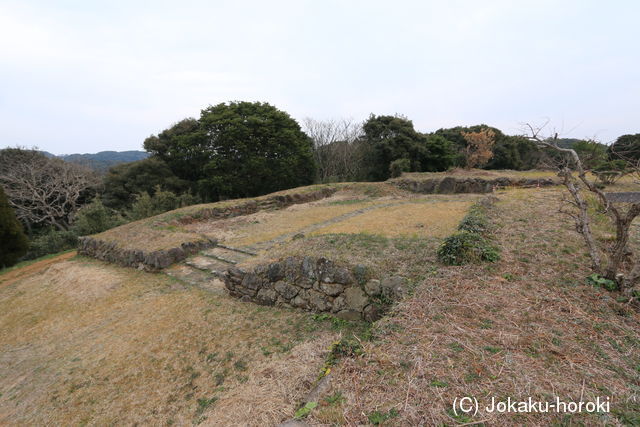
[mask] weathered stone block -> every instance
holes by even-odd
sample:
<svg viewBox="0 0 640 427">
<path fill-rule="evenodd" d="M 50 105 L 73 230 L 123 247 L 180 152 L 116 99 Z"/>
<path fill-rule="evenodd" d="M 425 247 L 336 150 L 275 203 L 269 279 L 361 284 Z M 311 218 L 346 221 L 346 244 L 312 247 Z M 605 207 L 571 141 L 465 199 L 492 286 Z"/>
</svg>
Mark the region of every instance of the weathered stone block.
<svg viewBox="0 0 640 427">
<path fill-rule="evenodd" d="M 268 266 L 267 277 L 271 282 L 276 282 L 283 279 L 285 276 L 285 270 L 281 263 L 277 262 L 273 263 Z"/>
<path fill-rule="evenodd" d="M 261 279 L 256 274 L 252 273 L 247 273 L 244 277 L 241 284 L 242 286 L 249 289 L 256 290 L 261 286 Z"/>
<path fill-rule="evenodd" d="M 321 291 L 330 296 L 336 296 L 343 292 L 344 288 L 344 286 L 338 283 L 321 283 L 320 286 Z"/>
<path fill-rule="evenodd" d="M 359 287 L 353 286 L 345 289 L 344 293 L 346 304 L 348 308 L 359 312 L 367 305 L 369 301 L 367 296 L 363 290 Z"/>
<path fill-rule="evenodd" d="M 310 308 L 320 312 L 329 310 L 331 307 L 330 303 L 327 299 L 327 296 L 322 293 L 315 290 L 308 290 L 307 293 Z"/>
<path fill-rule="evenodd" d="M 299 292 L 299 288 L 293 285 L 287 283 L 283 281 L 279 281 L 274 284 L 275 290 L 287 300 L 293 299 Z"/>
<path fill-rule="evenodd" d="M 380 284 L 381 286 L 382 294 L 393 299 L 400 299 L 405 295 L 407 286 L 407 282 L 406 278 L 399 276 L 391 276 L 381 280 Z"/>
<path fill-rule="evenodd" d="M 304 297 L 300 294 L 299 294 L 291 301 L 291 305 L 295 307 L 305 309 L 309 309 L 309 304 L 307 300 L 303 298 Z"/>
<path fill-rule="evenodd" d="M 274 289 L 266 288 L 262 288 L 257 292 L 256 299 L 256 303 L 263 305 L 272 305 L 276 302 L 277 294 Z"/>
<path fill-rule="evenodd" d="M 355 282 L 355 279 L 352 273 L 348 269 L 344 268 L 334 268 L 333 274 L 334 282 L 345 285 L 349 285 Z"/>
<path fill-rule="evenodd" d="M 444 177 L 440 182 L 437 188 L 437 193 L 442 194 L 450 194 L 454 193 L 456 185 L 456 179 L 452 177 Z"/>
<path fill-rule="evenodd" d="M 363 317 L 365 321 L 372 322 L 377 320 L 381 318 L 383 313 L 380 307 L 375 304 L 369 304 L 364 308 L 363 313 Z"/>
<path fill-rule="evenodd" d="M 368 268 L 364 265 L 359 264 L 353 267 L 353 274 L 354 276 L 356 281 L 361 284 L 365 282 L 368 278 L 369 272 Z"/>
<path fill-rule="evenodd" d="M 338 312 L 347 308 L 346 300 L 343 293 L 343 295 L 338 296 L 333 300 L 332 307 L 332 311 L 334 312 Z"/>
<path fill-rule="evenodd" d="M 366 283 L 364 288 L 367 295 L 371 296 L 375 296 L 380 295 L 382 290 L 380 281 L 376 279 L 371 279 Z"/>
</svg>

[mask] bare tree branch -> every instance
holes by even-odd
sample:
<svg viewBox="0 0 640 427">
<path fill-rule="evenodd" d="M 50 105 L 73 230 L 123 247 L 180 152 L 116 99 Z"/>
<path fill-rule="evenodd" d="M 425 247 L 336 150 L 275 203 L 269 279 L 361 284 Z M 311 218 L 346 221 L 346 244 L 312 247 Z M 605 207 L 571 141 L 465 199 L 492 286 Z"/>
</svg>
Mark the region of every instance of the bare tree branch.
<svg viewBox="0 0 640 427">
<path fill-rule="evenodd" d="M 564 154 L 570 160 L 559 169 L 559 173 L 573 200 L 570 204 L 575 207 L 577 213 L 569 215 L 574 219 L 577 231 L 582 235 L 588 249 L 594 271 L 606 278 L 617 282 L 624 293 L 632 293 L 640 280 L 640 258 L 633 257 L 631 270 L 625 275 L 623 271 L 625 258 L 632 254 L 628 246 L 630 228 L 633 221 L 640 213 L 640 203 L 632 203 L 625 212 L 621 207 L 611 202 L 600 188 L 588 179 L 587 173 L 580 158 L 574 149 L 557 146 L 557 133 L 551 138 L 541 138 L 541 132 L 547 124 L 537 127 L 527 123 L 525 127 L 529 134 L 525 137 L 539 146 L 550 148 Z M 602 210 L 614 223 L 616 230 L 616 237 L 613 245 L 607 246 L 598 244 L 593 234 L 588 204 L 582 192 L 583 188 L 594 194 L 603 208 Z M 606 262 L 602 262 L 602 255 L 606 257 Z M 577 178 L 572 172 L 577 172 Z"/>
<path fill-rule="evenodd" d="M 323 121 L 307 118 L 302 121 L 303 129 L 312 140 L 314 145 L 314 155 L 318 168 L 318 181 L 323 182 L 353 180 L 359 175 L 363 162 L 363 152 L 360 140 L 362 133 L 362 123 L 347 119 L 332 119 Z"/>
<path fill-rule="evenodd" d="M 97 184 L 97 176 L 87 168 L 55 158 L 48 158 L 38 151 L 15 148 L 0 150 L 0 182 L 8 196 L 10 203 L 15 210 L 18 218 L 30 229 L 33 225 L 46 224 L 51 225 L 60 230 L 68 229 L 73 216 L 79 207 L 82 196 L 87 189 Z"/>
</svg>

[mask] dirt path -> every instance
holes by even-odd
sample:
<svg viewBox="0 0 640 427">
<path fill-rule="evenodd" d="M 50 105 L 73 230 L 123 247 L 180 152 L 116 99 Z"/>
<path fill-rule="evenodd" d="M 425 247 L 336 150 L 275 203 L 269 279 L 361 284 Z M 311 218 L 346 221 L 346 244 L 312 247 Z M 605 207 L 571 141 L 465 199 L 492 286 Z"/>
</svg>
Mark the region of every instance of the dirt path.
<svg viewBox="0 0 640 427">
<path fill-rule="evenodd" d="M 0 275 L 0 285 L 8 285 L 21 278 L 40 272 L 51 265 L 55 263 L 69 259 L 77 255 L 76 251 L 71 252 L 65 253 L 58 256 L 39 261 L 21 268 L 16 269 Z"/>
</svg>

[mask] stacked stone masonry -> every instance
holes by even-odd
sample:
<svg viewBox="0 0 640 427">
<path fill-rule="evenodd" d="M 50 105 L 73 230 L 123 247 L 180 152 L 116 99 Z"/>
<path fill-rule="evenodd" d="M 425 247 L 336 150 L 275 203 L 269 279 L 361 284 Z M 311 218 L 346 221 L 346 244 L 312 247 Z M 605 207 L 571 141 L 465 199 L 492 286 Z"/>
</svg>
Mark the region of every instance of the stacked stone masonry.
<svg viewBox="0 0 640 427">
<path fill-rule="evenodd" d="M 550 178 L 540 179 L 514 179 L 503 177 L 488 180 L 480 178 L 468 178 L 446 177 L 445 178 L 427 179 L 422 180 L 418 179 L 403 178 L 392 181 L 394 185 L 404 190 L 424 194 L 447 194 L 470 193 L 490 193 L 495 188 L 514 186 L 517 187 L 532 187 L 557 185 L 560 183 Z"/>
<path fill-rule="evenodd" d="M 148 251 L 144 251 L 136 249 L 125 249 L 120 247 L 114 242 L 110 242 L 90 237 L 79 237 L 78 253 L 80 254 L 123 266 L 137 268 L 142 270 L 153 271 L 168 267 L 172 264 L 183 260 L 189 256 L 209 247 L 215 246 L 217 242 L 212 239 L 205 239 L 193 242 L 182 243 L 180 246 L 164 250 Z"/>
<path fill-rule="evenodd" d="M 223 278 L 226 287 L 232 296 L 263 305 L 272 305 L 298 308 L 321 313 L 329 313 L 347 320 L 359 320 L 374 321 L 381 317 L 392 302 L 401 298 L 406 291 L 407 283 L 405 278 L 398 276 L 392 276 L 379 280 L 369 278 L 366 267 L 358 265 L 351 267 L 339 265 L 325 258 L 307 257 L 289 257 L 281 261 L 260 265 L 249 271 L 234 267 L 228 269 Z"/>
</svg>

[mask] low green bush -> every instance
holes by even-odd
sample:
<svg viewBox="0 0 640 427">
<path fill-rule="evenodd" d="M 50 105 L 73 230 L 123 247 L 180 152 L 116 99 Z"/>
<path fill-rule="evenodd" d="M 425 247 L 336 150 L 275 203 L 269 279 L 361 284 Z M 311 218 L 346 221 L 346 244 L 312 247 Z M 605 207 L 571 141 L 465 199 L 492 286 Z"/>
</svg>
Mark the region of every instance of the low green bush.
<svg viewBox="0 0 640 427">
<path fill-rule="evenodd" d="M 401 176 L 403 172 L 409 172 L 411 169 L 411 161 L 406 158 L 401 158 L 395 160 L 391 162 L 389 167 L 390 175 L 393 178 Z"/>
<path fill-rule="evenodd" d="M 122 224 L 126 222 L 117 211 L 105 207 L 100 199 L 96 198 L 90 203 L 81 208 L 76 215 L 72 228 L 75 233 L 80 236 L 84 236 L 99 233 Z"/>
<path fill-rule="evenodd" d="M 469 212 L 463 219 L 459 225 L 457 230 L 481 234 L 488 232 L 489 226 L 484 207 L 477 205 L 473 205 Z"/>
<path fill-rule="evenodd" d="M 179 208 L 195 204 L 201 202 L 198 198 L 189 193 L 178 195 L 170 191 L 163 190 L 159 187 L 157 187 L 153 196 L 149 195 L 146 191 L 136 196 L 136 200 L 133 204 L 130 210 L 126 214 L 129 219 L 134 220 L 138 220 L 156 215 Z"/>
<path fill-rule="evenodd" d="M 445 264 L 450 265 L 460 265 L 482 261 L 489 262 L 494 262 L 500 259 L 499 251 L 497 247 L 493 245 L 484 237 L 480 234 L 467 231 L 460 231 L 446 238 L 438 249 L 437 254 L 439 260 Z"/>
<path fill-rule="evenodd" d="M 73 231 L 66 230 L 64 231 L 51 229 L 46 232 L 35 237 L 30 242 L 29 250 L 27 253 L 22 259 L 27 260 L 38 258 L 48 254 L 52 254 L 76 248 L 78 235 Z"/>
<path fill-rule="evenodd" d="M 619 285 L 615 281 L 607 279 L 601 276 L 596 273 L 593 273 L 586 278 L 587 283 L 593 286 L 597 287 L 601 287 L 609 291 L 614 291 L 619 289 Z"/>
<path fill-rule="evenodd" d="M 471 207 L 469 212 L 463 219 L 458 227 L 458 231 L 444 240 L 438 249 L 437 254 L 438 259 L 443 263 L 449 265 L 461 265 L 469 263 L 482 262 L 494 262 L 500 259 L 499 249 L 487 238 L 490 226 L 486 213 L 486 208 L 480 204 L 476 204 Z"/>
</svg>

